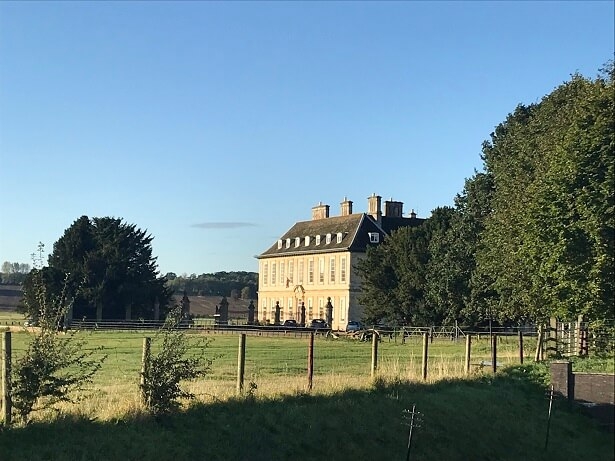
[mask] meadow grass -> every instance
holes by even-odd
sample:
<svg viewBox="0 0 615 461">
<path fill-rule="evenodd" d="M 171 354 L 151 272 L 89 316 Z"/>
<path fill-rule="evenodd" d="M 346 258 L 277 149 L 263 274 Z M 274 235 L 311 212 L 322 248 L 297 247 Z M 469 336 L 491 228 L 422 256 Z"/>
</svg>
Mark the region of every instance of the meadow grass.
<svg viewBox="0 0 615 461">
<path fill-rule="evenodd" d="M 206 355 L 214 360 L 210 374 L 200 380 L 183 384 L 198 397 L 193 401 L 184 401 L 182 410 L 162 418 L 151 417 L 142 409 L 138 388 L 143 332 L 94 331 L 77 333 L 86 341 L 86 347 L 108 356 L 93 384 L 80 395 L 83 399 L 76 405 L 63 404 L 52 410 L 37 413 L 29 425 L 0 429 L 0 457 L 3 461 L 22 460 L 237 460 L 245 461 L 276 460 L 382 460 L 405 459 L 408 428 L 402 424 L 402 411 L 416 405 L 423 415 L 423 426 L 416 430 L 412 459 L 434 460 L 553 460 L 585 458 L 596 460 L 612 460 L 613 438 L 573 407 L 558 401 L 551 424 L 550 447 L 544 450 L 547 403 L 544 396 L 547 367 L 543 364 L 519 364 L 516 338 L 502 338 L 498 345 L 498 361 L 504 365 L 494 377 L 487 368 L 474 368 L 470 376 L 465 375 L 464 358 L 465 342 L 438 339 L 429 345 L 428 379 L 422 382 L 422 338 L 411 338 L 405 343 L 384 339 L 380 344 L 376 379 L 370 377 L 371 344 L 348 339 L 327 339 L 317 335 L 314 346 L 314 378 L 312 391 L 307 389 L 307 338 L 247 336 L 244 393 L 236 396 L 238 336 L 226 334 L 188 334 L 192 353 L 205 346 Z M 472 363 L 490 359 L 489 339 L 473 340 Z M 16 331 L 12 336 L 14 360 L 24 353 L 32 333 Z M 529 362 L 535 345 L 531 339 L 525 342 L 525 359 Z M 155 353 L 159 344 L 152 331 L 152 348 Z"/>
<path fill-rule="evenodd" d="M 102 367 L 79 397 L 78 405 L 59 405 L 59 411 L 102 420 L 115 420 L 142 410 L 139 400 L 139 384 L 143 338 L 152 336 L 152 353 L 157 353 L 159 344 L 155 332 L 105 331 L 83 331 L 76 334 L 85 341 L 85 348 L 93 351 L 100 357 L 106 357 Z M 246 343 L 244 389 L 268 397 L 290 395 L 308 391 L 307 366 L 308 338 L 247 336 Z M 345 338 L 334 339 L 316 336 L 314 344 L 314 373 L 312 391 L 327 393 L 349 389 L 364 389 L 371 384 L 371 343 Z M 218 334 L 186 333 L 191 352 L 195 354 L 205 350 L 205 355 L 214 361 L 206 378 L 183 384 L 201 403 L 230 399 L 236 394 L 238 343 L 238 334 Z M 387 380 L 422 381 L 422 338 L 409 338 L 404 342 L 385 339 L 379 344 L 377 376 Z M 432 383 L 444 379 L 465 377 L 465 344 L 463 340 L 455 341 L 439 339 L 429 345 L 427 382 Z M 498 363 L 513 364 L 518 361 L 517 344 L 515 338 L 502 338 L 498 347 Z M 12 334 L 13 361 L 23 355 L 32 336 L 32 332 L 18 330 Z M 489 339 L 473 341 L 472 363 L 490 359 Z M 52 417 L 50 411 L 33 413 L 34 420 L 42 421 Z M 487 373 L 489 369 L 473 367 L 472 374 Z M 531 342 L 526 342 L 528 354 L 532 347 Z"/>
<path fill-rule="evenodd" d="M 247 336 L 246 341 L 245 380 L 257 382 L 267 379 L 306 377 L 307 371 L 308 338 Z M 77 336 L 85 340 L 85 348 L 93 350 L 101 357 L 105 355 L 106 359 L 95 379 L 95 387 L 123 383 L 132 385 L 138 382 L 141 365 L 142 344 L 147 332 L 82 331 Z M 317 335 L 314 344 L 314 376 L 348 376 L 369 377 L 371 372 L 371 343 L 343 338 L 331 340 Z M 206 376 L 206 381 L 229 382 L 234 388 L 237 371 L 238 335 L 187 333 L 192 353 L 199 353 L 204 347 L 206 356 L 213 360 L 211 372 Z M 422 343 L 420 339 L 411 338 L 405 342 L 383 340 L 378 347 L 378 373 L 386 377 L 406 379 L 417 379 L 421 377 L 422 357 Z M 465 345 L 464 341 L 437 340 L 428 347 L 428 379 L 440 379 L 444 377 L 459 377 L 465 375 L 464 364 Z M 502 338 L 498 350 L 498 362 L 504 365 L 518 363 L 517 344 L 515 338 Z M 17 331 L 12 334 L 13 360 L 17 359 L 25 352 L 32 333 L 25 331 Z M 485 339 L 473 342 L 472 363 L 490 360 L 489 341 Z M 152 352 L 156 353 L 159 343 L 152 331 Z M 528 360 L 532 345 L 530 341 L 525 341 L 526 356 Z"/>
<path fill-rule="evenodd" d="M 412 460 L 544 460 L 591 459 L 595 461 L 612 460 L 613 438 L 577 410 L 556 401 L 550 426 L 550 443 L 545 450 L 546 411 L 547 405 L 541 385 L 518 375 L 532 375 L 531 366 L 515 366 L 494 375 L 478 375 L 471 378 L 443 379 L 429 383 L 365 378 L 344 380 L 341 376 L 318 376 L 312 393 L 305 392 L 301 380 L 287 379 L 284 388 L 277 381 L 263 380 L 254 395 L 233 396 L 227 387 L 218 387 L 220 383 L 211 382 L 207 388 L 195 383 L 195 390 L 207 392 L 207 396 L 166 417 L 154 418 L 140 411 L 138 402 L 119 398 L 124 410 L 120 416 L 114 399 L 127 390 L 123 385 L 108 385 L 104 392 L 110 409 L 99 404 L 95 410 L 101 417 L 97 419 L 83 413 L 61 412 L 35 421 L 27 426 L 0 431 L 0 457 L 3 461 L 74 460 L 226 460 L 249 461 L 288 460 L 405 460 L 409 428 L 403 424 L 402 413 L 415 405 L 422 415 L 422 427 L 414 429 Z M 102 417 L 105 410 L 109 411 L 109 418 Z"/>
</svg>

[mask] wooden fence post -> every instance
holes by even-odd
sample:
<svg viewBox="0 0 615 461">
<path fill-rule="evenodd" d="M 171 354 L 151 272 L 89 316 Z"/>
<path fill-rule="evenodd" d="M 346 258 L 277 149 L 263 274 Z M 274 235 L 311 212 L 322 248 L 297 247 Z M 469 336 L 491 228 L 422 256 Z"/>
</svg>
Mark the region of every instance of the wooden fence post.
<svg viewBox="0 0 615 461">
<path fill-rule="evenodd" d="M 524 356 L 523 337 L 523 332 L 520 330 L 519 329 L 518 336 L 519 352 L 519 356 L 520 364 L 523 364 L 524 360 Z"/>
<path fill-rule="evenodd" d="M 378 355 L 378 345 L 379 337 L 378 333 L 374 330 L 372 337 L 372 346 L 371 369 L 371 375 L 372 379 L 375 376 L 377 367 Z"/>
<path fill-rule="evenodd" d="M 313 376 L 314 354 L 314 332 L 310 333 L 308 348 L 308 391 L 312 391 L 313 381 Z"/>
<path fill-rule="evenodd" d="M 142 362 L 140 382 L 142 403 L 146 403 L 146 396 L 145 392 L 146 376 L 149 372 L 150 361 L 151 351 L 151 339 L 152 338 L 148 337 L 143 338 L 142 355 Z"/>
<path fill-rule="evenodd" d="M 471 335 L 468 334 L 466 337 L 465 361 L 465 373 L 468 374 L 470 373 L 471 350 Z"/>
<path fill-rule="evenodd" d="M 424 332 L 423 337 L 423 344 L 422 367 L 422 379 L 425 380 L 427 379 L 428 357 L 429 334 Z"/>
<path fill-rule="evenodd" d="M 243 392 L 244 379 L 245 363 L 245 355 L 246 333 L 241 333 L 239 339 L 238 361 L 237 370 L 237 393 L 240 394 Z"/>
<path fill-rule="evenodd" d="M 543 328 L 541 325 L 538 327 L 537 336 L 537 342 L 534 360 L 534 362 L 538 362 L 542 360 L 542 352 L 543 332 Z"/>
<path fill-rule="evenodd" d="M 3 419 L 6 426 L 11 424 L 12 403 L 11 388 L 11 331 L 7 331 L 3 333 L 3 338 L 1 375 L 2 381 L 2 405 Z"/>
<path fill-rule="evenodd" d="M 497 369 L 497 338 L 498 338 L 497 334 L 493 334 L 492 339 L 491 359 L 492 365 L 492 369 L 493 373 L 496 373 Z"/>
</svg>

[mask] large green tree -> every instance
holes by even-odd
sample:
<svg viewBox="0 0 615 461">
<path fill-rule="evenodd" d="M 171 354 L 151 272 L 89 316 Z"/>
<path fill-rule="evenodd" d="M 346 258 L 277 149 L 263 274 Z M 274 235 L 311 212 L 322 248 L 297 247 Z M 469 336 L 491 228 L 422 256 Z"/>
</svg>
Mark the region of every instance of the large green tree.
<svg viewBox="0 0 615 461">
<path fill-rule="evenodd" d="M 491 287 L 500 297 L 496 314 L 500 317 L 542 319 L 551 316 L 569 319 L 583 313 L 590 319 L 613 317 L 613 278 L 614 204 L 613 200 L 615 135 L 613 70 L 612 65 L 608 71 L 594 80 L 575 75 L 536 104 L 518 107 L 496 131 L 483 149 L 486 170 L 494 177 L 493 211 L 486 221 L 483 244 L 477 256 L 480 273 L 493 277 Z"/>
<path fill-rule="evenodd" d="M 165 285 L 166 279 L 159 275 L 155 258 L 152 254 L 152 236 L 121 219 L 108 217 L 92 218 L 83 215 L 71 225 L 54 245 L 53 250 L 48 259 L 47 280 L 51 281 L 46 288 L 47 292 L 53 294 L 58 290 L 58 274 L 65 274 L 67 295 L 73 299 L 73 318 L 107 319 L 154 318 L 155 302 L 160 305 L 160 312 L 164 312 L 170 300 L 170 293 Z"/>
<path fill-rule="evenodd" d="M 418 227 L 403 227 L 393 232 L 378 246 L 368 248 L 366 257 L 357 263 L 357 269 L 363 280 L 362 287 L 361 303 L 365 306 L 364 319 L 367 323 L 376 323 L 383 320 L 410 325 L 430 325 L 442 323 L 443 317 L 442 312 L 429 305 L 426 294 L 430 255 L 430 241 L 442 239 L 450 224 L 454 209 L 447 207 L 434 209 L 431 217 Z"/>
<path fill-rule="evenodd" d="M 535 104 L 518 106 L 483 144 L 482 154 L 485 170 L 466 181 L 464 191 L 455 198 L 455 210 L 439 209 L 419 229 L 405 229 L 394 233 L 379 247 L 371 249 L 357 268 L 364 279 L 362 300 L 368 320 L 390 318 L 409 323 L 461 320 L 473 324 L 492 318 L 501 322 L 540 321 L 552 316 L 570 320 L 583 313 L 589 321 L 613 318 L 615 213 L 614 197 L 615 107 L 614 69 L 611 63 L 595 80 L 576 75 Z"/>
<path fill-rule="evenodd" d="M 479 245 L 485 219 L 491 211 L 490 203 L 493 186 L 491 177 L 484 173 L 476 173 L 473 177 L 466 180 L 464 190 L 455 197 L 455 208 L 449 212 L 447 219 L 442 221 L 438 232 L 432 232 L 429 247 L 430 258 L 427 269 L 426 284 L 427 303 L 445 323 L 450 324 L 456 321 L 466 324 L 476 324 L 487 318 L 486 300 L 490 297 L 483 290 L 484 283 L 476 276 L 476 262 L 475 255 Z"/>
</svg>

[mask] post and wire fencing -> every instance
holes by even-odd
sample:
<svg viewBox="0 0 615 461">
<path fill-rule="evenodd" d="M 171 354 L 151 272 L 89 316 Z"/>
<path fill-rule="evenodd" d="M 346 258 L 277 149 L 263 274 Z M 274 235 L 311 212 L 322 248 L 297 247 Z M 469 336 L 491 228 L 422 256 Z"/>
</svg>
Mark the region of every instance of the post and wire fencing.
<svg viewBox="0 0 615 461">
<path fill-rule="evenodd" d="M 426 331 L 403 338 L 375 332 L 365 340 L 314 332 L 298 335 L 289 334 L 263 335 L 240 332 L 233 334 L 206 334 L 198 331 L 185 333 L 189 343 L 188 354 L 198 355 L 203 353 L 213 361 L 204 379 L 183 383 L 196 398 L 204 401 L 248 393 L 270 395 L 304 392 L 329 392 L 354 387 L 371 386 L 375 377 L 422 381 L 435 381 L 442 378 L 462 377 L 472 373 L 495 372 L 499 366 L 518 363 L 532 355 L 534 344 L 531 340 L 523 341 L 523 336 L 475 335 L 453 338 L 446 336 L 434 337 Z M 94 398 L 85 399 L 82 404 L 97 408 L 96 395 L 102 395 L 109 407 L 124 408 L 137 405 L 144 398 L 140 392 L 150 359 L 160 351 L 161 342 L 152 331 L 103 331 L 92 330 L 77 333 L 85 340 L 85 348 L 107 356 L 87 391 L 93 391 Z M 3 332 L 2 351 L 2 417 L 5 422 L 11 421 L 11 364 L 26 352 L 32 333 L 25 331 Z"/>
</svg>

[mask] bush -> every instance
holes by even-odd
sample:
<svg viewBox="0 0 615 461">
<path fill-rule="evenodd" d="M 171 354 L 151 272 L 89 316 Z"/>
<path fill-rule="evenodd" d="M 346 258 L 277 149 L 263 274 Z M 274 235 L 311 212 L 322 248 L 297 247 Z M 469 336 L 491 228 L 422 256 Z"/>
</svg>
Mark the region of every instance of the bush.
<svg viewBox="0 0 615 461">
<path fill-rule="evenodd" d="M 73 393 L 82 389 L 87 384 L 92 382 L 92 377 L 100 368 L 106 356 L 95 357 L 102 348 L 86 350 L 84 339 L 78 338 L 76 330 L 66 333 L 60 331 L 65 316 L 72 304 L 72 300 L 66 300 L 65 290 L 57 297 L 48 297 L 40 277 L 41 271 L 38 271 L 33 281 L 33 292 L 36 305 L 39 328 L 35 333 L 24 355 L 16 361 L 12 371 L 12 397 L 13 407 L 23 423 L 27 422 L 31 413 L 36 410 L 53 407 L 57 402 L 67 402 L 74 403 L 79 400 Z M 39 247 L 39 254 L 42 254 L 42 243 Z"/>
<path fill-rule="evenodd" d="M 161 338 L 160 350 L 157 355 L 145 357 L 146 365 L 142 377 L 140 388 L 144 404 L 149 411 L 156 415 L 170 412 L 179 406 L 178 398 L 194 399 L 194 395 L 182 389 L 181 382 L 185 380 L 193 380 L 206 375 L 210 370 L 213 359 L 209 359 L 204 356 L 208 341 L 202 341 L 197 350 L 196 355 L 189 356 L 190 345 L 186 334 L 178 329 L 181 322 L 181 309 L 178 305 L 174 307 L 168 314 L 164 324 L 157 334 L 155 339 Z"/>
</svg>

